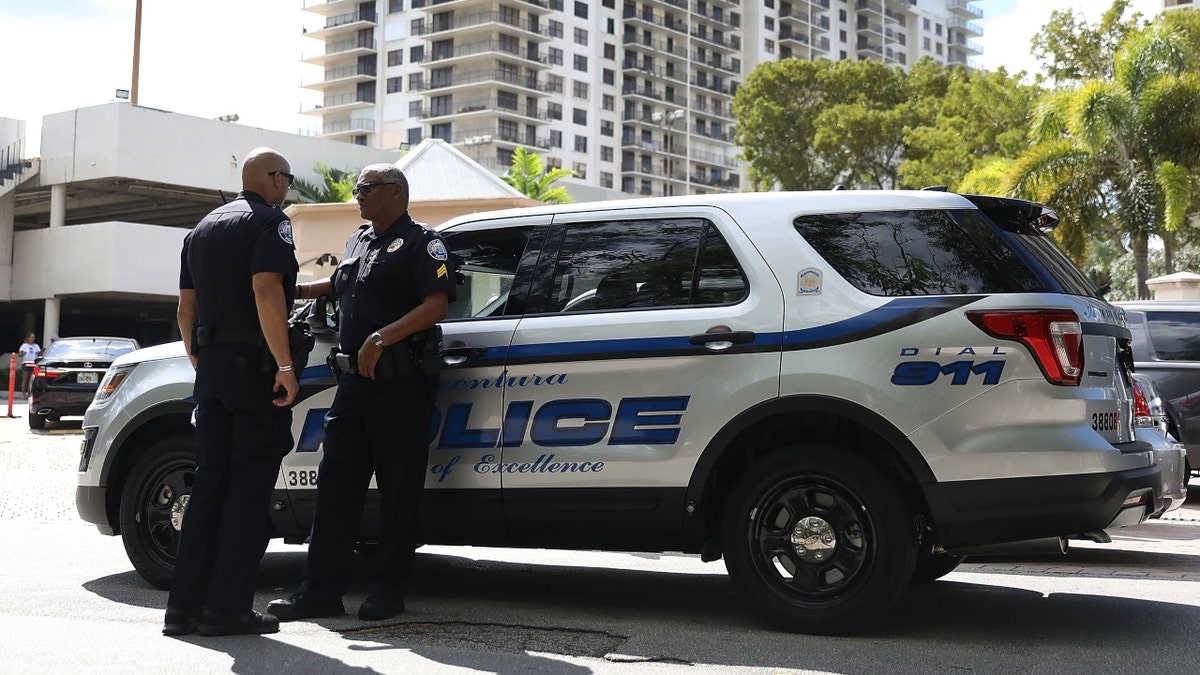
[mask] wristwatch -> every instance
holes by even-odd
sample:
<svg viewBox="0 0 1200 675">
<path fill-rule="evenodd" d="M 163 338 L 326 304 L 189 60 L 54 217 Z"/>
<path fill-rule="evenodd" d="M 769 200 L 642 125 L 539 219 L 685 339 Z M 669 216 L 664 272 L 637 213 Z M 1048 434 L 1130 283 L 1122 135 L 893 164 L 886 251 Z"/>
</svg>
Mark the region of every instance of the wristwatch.
<svg viewBox="0 0 1200 675">
<path fill-rule="evenodd" d="M 377 330 L 368 336 L 368 339 L 376 346 L 382 349 L 385 345 L 381 334 Z"/>
</svg>

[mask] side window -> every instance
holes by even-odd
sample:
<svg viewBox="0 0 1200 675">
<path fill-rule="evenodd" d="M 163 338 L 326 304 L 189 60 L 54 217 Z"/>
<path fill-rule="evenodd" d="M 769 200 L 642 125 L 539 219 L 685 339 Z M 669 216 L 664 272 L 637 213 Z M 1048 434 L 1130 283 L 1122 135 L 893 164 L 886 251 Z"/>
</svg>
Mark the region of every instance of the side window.
<svg viewBox="0 0 1200 675">
<path fill-rule="evenodd" d="M 448 306 L 447 320 L 503 316 L 517 312 L 507 303 L 521 257 L 525 250 L 532 231 L 532 227 L 513 227 L 500 229 L 478 230 L 453 230 L 443 233 L 457 270 L 457 299 Z"/>
<path fill-rule="evenodd" d="M 1151 342 L 1158 359 L 1177 361 L 1200 361 L 1200 313 L 1169 311 L 1153 311 L 1146 313 Z"/>
<path fill-rule="evenodd" d="M 979 218 L 964 218 L 957 221 L 944 211 L 935 210 L 876 212 L 808 215 L 795 218 L 794 227 L 836 272 L 861 291 L 879 296 L 910 296 L 1028 291 L 1039 286 L 1028 268 L 1011 254 L 1011 249 Z"/>
<path fill-rule="evenodd" d="M 731 252 L 713 225 L 701 218 L 667 220 L 615 221 L 574 224 L 566 230 L 551 283 L 549 306 L 552 311 L 572 312 L 632 308 L 656 308 L 736 302 L 746 294 L 746 280 Z"/>
</svg>

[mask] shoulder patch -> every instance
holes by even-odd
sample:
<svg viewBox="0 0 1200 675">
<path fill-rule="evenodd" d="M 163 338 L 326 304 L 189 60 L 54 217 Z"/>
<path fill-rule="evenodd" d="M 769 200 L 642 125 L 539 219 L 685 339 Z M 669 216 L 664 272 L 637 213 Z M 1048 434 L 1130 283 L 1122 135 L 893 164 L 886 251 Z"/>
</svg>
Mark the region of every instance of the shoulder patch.
<svg viewBox="0 0 1200 675">
<path fill-rule="evenodd" d="M 445 261 L 448 260 L 448 252 L 443 241 L 440 238 L 431 240 L 427 246 L 427 251 L 431 258 L 441 261 Z"/>
<path fill-rule="evenodd" d="M 278 233 L 281 239 L 289 245 L 294 246 L 294 240 L 290 220 L 284 220 L 278 224 Z"/>
</svg>

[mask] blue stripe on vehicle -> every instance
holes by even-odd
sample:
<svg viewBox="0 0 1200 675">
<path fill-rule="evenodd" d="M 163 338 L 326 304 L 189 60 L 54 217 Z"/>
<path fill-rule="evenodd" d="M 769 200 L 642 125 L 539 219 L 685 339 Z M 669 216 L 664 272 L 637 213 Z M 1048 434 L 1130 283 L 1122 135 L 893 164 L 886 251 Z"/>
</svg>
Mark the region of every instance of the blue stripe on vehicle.
<svg viewBox="0 0 1200 675">
<path fill-rule="evenodd" d="M 757 333 L 752 342 L 733 345 L 719 352 L 713 352 L 702 345 L 690 344 L 690 335 L 646 338 L 632 338 L 515 345 L 508 347 L 490 347 L 482 357 L 468 359 L 462 367 L 469 368 L 490 366 L 614 359 L 677 357 L 699 355 L 725 355 L 819 348 L 862 340 L 909 326 L 977 301 L 981 296 L 899 298 L 860 315 L 826 325 L 786 332 Z"/>
<path fill-rule="evenodd" d="M 938 297 L 900 298 L 860 315 L 829 324 L 786 332 L 783 339 L 785 350 L 800 350 L 827 347 L 857 341 L 884 334 L 918 323 L 975 302 L 984 296 L 942 296 Z"/>
</svg>

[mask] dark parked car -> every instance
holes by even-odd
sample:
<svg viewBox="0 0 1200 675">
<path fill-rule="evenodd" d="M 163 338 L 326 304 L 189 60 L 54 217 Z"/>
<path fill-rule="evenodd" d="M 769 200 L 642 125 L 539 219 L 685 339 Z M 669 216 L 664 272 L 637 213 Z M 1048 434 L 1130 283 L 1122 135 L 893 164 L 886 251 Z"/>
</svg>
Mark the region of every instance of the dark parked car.
<svg viewBox="0 0 1200 675">
<path fill-rule="evenodd" d="M 1131 301 L 1113 303 L 1125 309 L 1127 322 L 1132 335 L 1132 346 L 1136 371 L 1150 376 L 1158 384 L 1168 420 L 1168 432 L 1187 447 L 1187 471 L 1190 476 L 1200 475 L 1200 301 Z"/>
<path fill-rule="evenodd" d="M 55 340 L 36 362 L 28 410 L 28 421 L 31 429 L 42 429 L 48 421 L 57 421 L 65 416 L 82 416 L 90 403 L 107 369 L 118 356 L 137 350 L 140 346 L 136 340 L 117 337 L 68 337 Z"/>
</svg>

